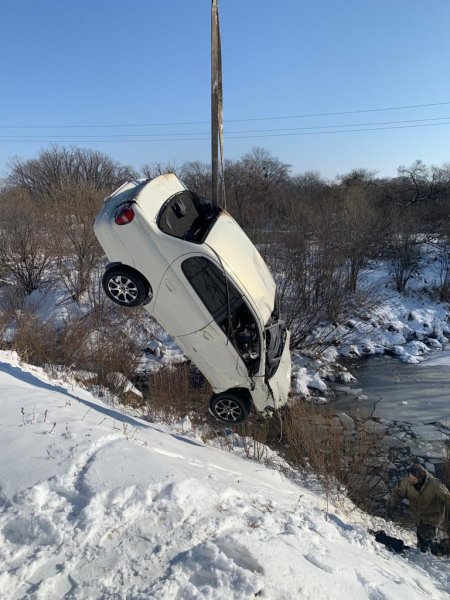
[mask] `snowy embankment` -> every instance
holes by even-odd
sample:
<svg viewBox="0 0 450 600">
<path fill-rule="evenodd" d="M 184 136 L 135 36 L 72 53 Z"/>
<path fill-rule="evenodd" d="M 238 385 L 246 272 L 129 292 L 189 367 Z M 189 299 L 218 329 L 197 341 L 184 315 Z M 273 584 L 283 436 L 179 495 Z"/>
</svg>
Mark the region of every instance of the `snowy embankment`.
<svg viewBox="0 0 450 600">
<path fill-rule="evenodd" d="M 407 557 L 395 556 L 378 546 L 367 532 L 368 518 L 354 510 L 329 506 L 321 494 L 255 462 L 204 444 L 200 439 L 125 414 L 118 409 L 104 404 L 79 387 L 68 388 L 50 379 L 39 369 L 20 364 L 14 354 L 0 352 L 0 451 L 0 598 L 17 599 L 135 599 L 243 599 L 257 597 L 273 599 L 351 599 L 447 598 L 450 588 L 447 560 L 411 552 Z"/>
<path fill-rule="evenodd" d="M 346 323 L 337 327 L 327 326 L 314 332 L 314 336 L 325 341 L 326 349 L 322 354 L 320 360 L 309 360 L 297 353 L 293 355 L 293 390 L 305 397 L 310 396 L 312 389 L 315 401 L 325 401 L 328 392 L 327 379 L 342 384 L 355 383 L 355 379 L 346 369 L 342 370 L 335 366 L 341 357 L 350 358 L 365 358 L 376 355 L 387 354 L 396 357 L 404 363 L 417 364 L 427 359 L 432 352 L 439 351 L 445 347 L 450 337 L 450 303 L 437 301 L 430 292 L 430 282 L 436 281 L 437 275 L 435 262 L 430 259 L 430 264 L 422 269 L 422 273 L 409 281 L 407 292 L 399 293 L 393 289 L 389 270 L 381 262 L 365 272 L 364 283 L 370 286 L 378 296 L 376 307 L 366 314 L 364 318 L 349 318 Z"/>
</svg>

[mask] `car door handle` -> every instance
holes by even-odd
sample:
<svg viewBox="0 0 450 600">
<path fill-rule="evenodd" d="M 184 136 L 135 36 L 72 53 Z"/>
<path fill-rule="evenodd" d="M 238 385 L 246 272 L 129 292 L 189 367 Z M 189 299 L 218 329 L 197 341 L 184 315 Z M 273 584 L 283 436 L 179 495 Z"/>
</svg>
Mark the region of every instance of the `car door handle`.
<svg viewBox="0 0 450 600">
<path fill-rule="evenodd" d="M 165 285 L 167 289 L 171 292 L 175 292 L 175 288 L 174 287 L 170 282 L 170 281 L 166 279 L 165 281 Z"/>
<path fill-rule="evenodd" d="M 209 341 L 212 339 L 212 336 L 208 333 L 205 331 L 203 333 L 204 340 L 205 338 L 208 342 Z"/>
</svg>

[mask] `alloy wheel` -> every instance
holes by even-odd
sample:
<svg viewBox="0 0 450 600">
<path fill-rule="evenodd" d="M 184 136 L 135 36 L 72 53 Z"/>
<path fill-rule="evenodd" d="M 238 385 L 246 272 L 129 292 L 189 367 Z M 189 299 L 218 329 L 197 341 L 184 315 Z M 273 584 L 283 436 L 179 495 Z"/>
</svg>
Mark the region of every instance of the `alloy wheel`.
<svg viewBox="0 0 450 600">
<path fill-rule="evenodd" d="M 117 300 L 123 303 L 129 304 L 136 300 L 139 292 L 137 287 L 133 280 L 125 276 L 118 275 L 111 278 L 108 282 L 108 289 L 112 297 Z"/>
<path fill-rule="evenodd" d="M 221 420 L 231 422 L 235 422 L 240 420 L 242 416 L 242 409 L 240 405 L 235 400 L 228 398 L 224 398 L 217 401 L 214 408 L 217 415 Z"/>
</svg>

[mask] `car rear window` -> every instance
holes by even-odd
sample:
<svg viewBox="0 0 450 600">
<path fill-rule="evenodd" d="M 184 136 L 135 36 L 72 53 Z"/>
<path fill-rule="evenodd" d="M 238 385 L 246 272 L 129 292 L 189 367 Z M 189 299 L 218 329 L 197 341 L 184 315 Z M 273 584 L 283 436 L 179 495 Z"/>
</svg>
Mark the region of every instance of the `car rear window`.
<svg viewBox="0 0 450 600">
<path fill-rule="evenodd" d="M 220 210 L 212 201 L 201 197 L 188 190 L 184 190 L 171 197 L 163 206 L 157 218 L 157 223 L 160 230 L 167 234 L 177 238 L 196 243 L 200 243 L 204 241 Z"/>
</svg>

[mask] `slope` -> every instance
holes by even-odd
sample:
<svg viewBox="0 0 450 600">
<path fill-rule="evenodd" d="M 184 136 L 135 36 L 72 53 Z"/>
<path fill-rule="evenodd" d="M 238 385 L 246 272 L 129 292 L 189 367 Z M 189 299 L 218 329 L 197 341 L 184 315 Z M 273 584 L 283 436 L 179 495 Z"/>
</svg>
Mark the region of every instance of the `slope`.
<svg viewBox="0 0 450 600">
<path fill-rule="evenodd" d="M 413 554 L 407 558 L 390 555 L 366 533 L 362 518 L 326 508 L 323 497 L 305 486 L 285 478 L 281 473 L 211 446 L 169 428 L 141 420 L 105 404 L 82 389 L 50 380 L 40 369 L 21 364 L 14 353 L 0 352 L 0 597 L 10 599 L 184 599 L 243 599 L 257 597 L 273 599 L 317 598 L 390 600 L 449 597 L 450 581 L 446 559 Z"/>
</svg>

